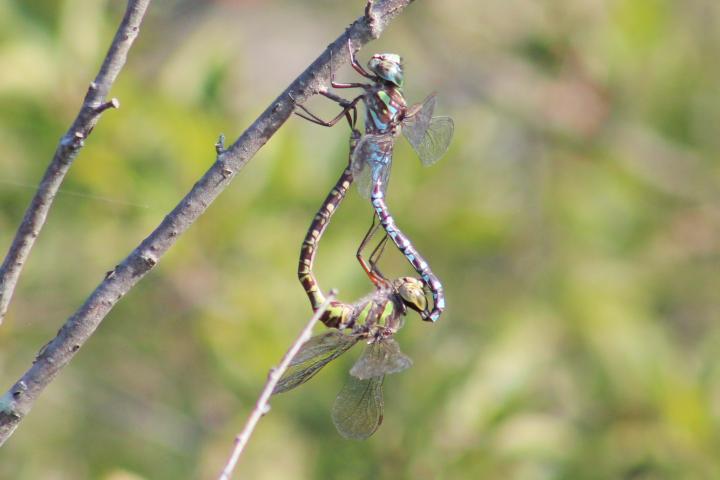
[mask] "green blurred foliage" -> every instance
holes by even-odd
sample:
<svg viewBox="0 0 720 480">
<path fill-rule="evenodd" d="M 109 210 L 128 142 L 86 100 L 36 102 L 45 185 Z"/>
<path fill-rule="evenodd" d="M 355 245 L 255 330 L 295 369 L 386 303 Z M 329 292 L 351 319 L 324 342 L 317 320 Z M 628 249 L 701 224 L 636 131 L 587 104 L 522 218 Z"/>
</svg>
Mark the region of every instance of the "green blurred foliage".
<svg viewBox="0 0 720 480">
<path fill-rule="evenodd" d="M 720 2 L 635 0 L 463 1 L 414 3 L 379 40 L 361 52 L 398 51 L 407 59 L 407 97 L 416 102 L 433 90 L 439 93 L 441 112 L 454 116 L 457 130 L 451 150 L 441 163 L 424 171 L 406 143 L 398 145 L 389 197 L 394 215 L 446 285 L 449 309 L 437 326 L 410 319 L 398 338 L 415 367 L 386 380 L 386 422 L 366 443 L 345 441 L 335 433 L 328 411 L 352 361 L 351 354 L 296 391 L 274 399 L 272 413 L 263 419 L 238 467 L 242 478 L 601 479 L 720 479 L 720 223 L 718 166 L 720 111 Z M 218 473 L 265 379 L 311 312 L 295 275 L 300 242 L 316 209 L 347 160 L 347 128 L 321 129 L 293 118 L 280 130 L 155 269 L 112 312 L 88 344 L 46 392 L 0 454 L 0 478 L 105 479 L 211 478 Z M 4 390 L 27 368 L 36 353 L 112 267 L 147 235 L 214 161 L 213 146 L 220 131 L 232 141 L 362 9 L 362 2 L 175 1 L 155 2 L 113 92 L 123 107 L 105 113 L 71 170 L 22 277 L 9 317 L 0 329 L 0 374 Z M 114 33 L 125 2 L 70 0 L 52 2 L 0 0 L 0 245 L 5 250 L 57 142 L 72 119 Z M 337 287 L 349 302 L 370 289 L 353 255 L 370 219 L 370 206 L 353 192 L 339 211 L 320 247 L 317 272 L 324 288 Z M 385 257 L 384 270 L 400 275 L 409 272 L 399 254 Z M 308 105 L 328 117 L 335 109 L 320 98 Z M 338 77 L 355 79 L 349 68 Z"/>
</svg>

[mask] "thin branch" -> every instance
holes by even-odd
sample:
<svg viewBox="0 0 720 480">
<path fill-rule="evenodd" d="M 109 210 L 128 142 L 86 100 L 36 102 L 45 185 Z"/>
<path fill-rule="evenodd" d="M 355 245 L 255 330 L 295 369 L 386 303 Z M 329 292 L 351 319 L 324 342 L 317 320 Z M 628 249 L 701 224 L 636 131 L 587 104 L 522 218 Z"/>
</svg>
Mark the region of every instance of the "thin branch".
<svg viewBox="0 0 720 480">
<path fill-rule="evenodd" d="M 18 229 L 0 269 L 0 325 L 5 317 L 20 275 L 32 248 L 44 224 L 56 194 L 72 164 L 103 112 L 110 108 L 119 108 L 119 101 L 114 98 L 109 101 L 104 100 L 126 61 L 128 52 L 138 35 L 139 29 L 150 0 L 130 0 L 123 18 L 96 78 L 90 85 L 78 114 L 71 126 L 61 140 Z"/>
<path fill-rule="evenodd" d="M 369 25 L 364 15 L 351 24 L 260 116 L 228 149 L 219 154 L 213 165 L 153 232 L 105 277 L 83 304 L 64 324 L 55 338 L 39 351 L 32 366 L 0 399 L 0 446 L 4 443 L 31 408 L 38 396 L 70 361 L 120 299 L 150 271 L 177 240 L 199 217 L 229 184 L 237 173 L 283 124 L 293 112 L 294 106 L 291 96 L 297 101 L 303 101 L 309 96 L 329 86 L 332 73 L 342 64 L 349 62 L 348 41 L 355 49 L 378 37 L 386 27 L 412 0 L 384 0 L 372 4 L 373 24 Z"/>
<path fill-rule="evenodd" d="M 280 364 L 269 371 L 268 378 L 251 414 L 250 414 L 242 431 L 236 436 L 234 448 L 218 480 L 230 480 L 236 465 L 255 428 L 261 417 L 270 411 L 269 400 L 278 382 L 304 343 L 311 339 L 312 329 L 337 295 L 337 290 L 331 290 L 324 302 L 311 318 L 300 334 L 283 357 Z"/>
</svg>

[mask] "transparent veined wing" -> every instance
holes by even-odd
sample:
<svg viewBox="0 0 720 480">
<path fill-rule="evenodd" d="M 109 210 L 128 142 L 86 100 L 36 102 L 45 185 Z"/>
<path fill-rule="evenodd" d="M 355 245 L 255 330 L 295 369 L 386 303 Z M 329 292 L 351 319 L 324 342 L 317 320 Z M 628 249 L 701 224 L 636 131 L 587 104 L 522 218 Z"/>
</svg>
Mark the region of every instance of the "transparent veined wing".
<svg viewBox="0 0 720 480">
<path fill-rule="evenodd" d="M 344 437 L 350 439 L 362 440 L 367 438 L 375 432 L 382 422 L 383 416 L 383 394 L 382 387 L 384 376 L 374 377 L 364 380 L 351 376 L 339 393 L 333 405 L 331 414 L 332 420 L 338 432 Z"/>
<path fill-rule="evenodd" d="M 280 379 L 272 394 L 281 393 L 292 389 L 304 383 L 314 376 L 317 372 L 330 362 L 341 355 L 358 342 L 359 337 L 345 334 L 337 331 L 330 331 L 313 337 L 304 344 L 291 362 L 289 367 Z"/>
<path fill-rule="evenodd" d="M 350 370 L 350 375 L 359 379 L 364 380 L 376 377 L 399 372 L 412 366 L 412 360 L 400 351 L 399 344 L 392 338 L 381 338 L 381 339 L 367 346 L 363 353 Z"/>
<path fill-rule="evenodd" d="M 423 103 L 419 110 L 404 120 L 402 129 L 403 133 L 426 167 L 438 161 L 448 150 L 454 131 L 454 123 L 451 117 L 443 116 L 432 117 L 435 108 L 436 98 L 432 93 Z"/>
<path fill-rule="evenodd" d="M 382 135 L 368 134 L 361 139 L 353 152 L 351 166 L 354 180 L 361 195 L 365 198 L 370 198 L 374 184 L 378 181 L 382 182 L 382 192 L 386 193 L 390 173 L 394 140 L 393 135 L 386 134 Z"/>
<path fill-rule="evenodd" d="M 436 104 L 436 97 L 434 93 L 428 96 L 420 105 L 414 105 L 409 108 L 406 118 L 403 121 L 403 132 L 406 137 L 413 146 L 420 142 L 430 124 Z"/>
</svg>

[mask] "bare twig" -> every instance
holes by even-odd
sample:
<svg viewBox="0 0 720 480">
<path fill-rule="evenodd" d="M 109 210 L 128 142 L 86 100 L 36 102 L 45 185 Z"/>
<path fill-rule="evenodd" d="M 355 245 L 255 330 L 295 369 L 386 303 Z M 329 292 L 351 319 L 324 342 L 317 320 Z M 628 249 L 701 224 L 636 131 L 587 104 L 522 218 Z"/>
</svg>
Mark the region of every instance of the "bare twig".
<svg viewBox="0 0 720 480">
<path fill-rule="evenodd" d="M 278 382 L 304 343 L 310 339 L 313 328 L 330 304 L 336 298 L 337 290 L 331 290 L 325 301 L 313 315 L 300 334 L 285 354 L 277 367 L 271 369 L 268 374 L 268 378 L 251 414 L 250 414 L 242 431 L 236 436 L 234 448 L 223 470 L 217 480 L 230 480 L 238 460 L 261 417 L 270 412 L 269 400 Z"/>
<path fill-rule="evenodd" d="M 55 196 L 71 165 L 104 111 L 110 108 L 119 108 L 119 101 L 114 98 L 109 101 L 105 101 L 106 96 L 126 61 L 128 52 L 139 33 L 139 29 L 150 0 L 130 0 L 121 23 L 96 78 L 90 85 L 78 114 L 71 126 L 61 140 L 18 229 L 0 269 L 0 325 L 6 314 L 21 272 L 37 237 L 42 229 Z"/>
<path fill-rule="evenodd" d="M 348 41 L 352 41 L 355 47 L 362 46 L 378 35 L 412 0 L 385 0 L 375 2 L 372 7 L 374 22 L 371 30 L 364 15 L 357 19 L 290 85 L 230 147 L 219 154 L 213 165 L 153 232 L 105 277 L 83 304 L 64 324 L 55 338 L 39 351 L 32 366 L 0 399 L 0 446 L 8 438 L 31 408 L 38 396 L 70 361 L 118 301 L 153 268 L 161 257 L 198 218 L 229 184 L 236 174 L 285 122 L 294 110 L 294 102 L 290 100 L 290 93 L 299 102 L 329 85 L 331 75 L 341 64 L 349 62 Z"/>
</svg>

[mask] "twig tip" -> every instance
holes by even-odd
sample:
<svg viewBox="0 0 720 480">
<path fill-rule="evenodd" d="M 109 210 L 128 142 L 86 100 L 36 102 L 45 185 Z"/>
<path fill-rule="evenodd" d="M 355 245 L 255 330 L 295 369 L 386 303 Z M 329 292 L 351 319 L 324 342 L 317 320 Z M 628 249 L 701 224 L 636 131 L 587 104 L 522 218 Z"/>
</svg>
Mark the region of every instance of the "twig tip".
<svg viewBox="0 0 720 480">
<path fill-rule="evenodd" d="M 218 138 L 218 139 L 215 144 L 215 149 L 217 154 L 220 155 L 224 153 L 226 151 L 225 146 L 225 135 L 221 133 Z"/>
</svg>

